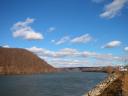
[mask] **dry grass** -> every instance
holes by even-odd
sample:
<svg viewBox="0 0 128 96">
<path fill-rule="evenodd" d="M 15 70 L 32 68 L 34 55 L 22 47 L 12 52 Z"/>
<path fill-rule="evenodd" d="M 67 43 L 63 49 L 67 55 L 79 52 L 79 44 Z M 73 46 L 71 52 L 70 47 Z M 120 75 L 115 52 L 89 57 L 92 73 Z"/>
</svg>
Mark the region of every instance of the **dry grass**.
<svg viewBox="0 0 128 96">
<path fill-rule="evenodd" d="M 123 72 L 119 71 L 119 68 L 118 67 L 113 70 L 112 71 L 112 67 L 108 66 L 110 67 L 107 67 L 107 72 L 110 74 L 114 72 L 115 73 L 120 75 L 120 77 L 117 81 L 116 79 L 116 83 L 115 81 L 106 91 L 103 96 L 128 96 L 128 70 L 127 72 Z"/>
<path fill-rule="evenodd" d="M 107 66 L 105 69 L 108 74 L 114 73 L 113 72 L 113 67 L 111 66 Z"/>
<path fill-rule="evenodd" d="M 122 84 L 123 96 L 128 96 L 128 72 L 125 72 L 122 80 Z"/>
<path fill-rule="evenodd" d="M 115 74 L 120 74 L 119 67 L 117 67 L 107 66 L 105 69 L 105 70 L 108 74 L 117 73 Z"/>
<path fill-rule="evenodd" d="M 107 68 L 106 66 L 106 72 L 109 74 L 115 73 L 119 75 L 120 77 L 115 81 L 105 90 L 104 91 L 101 96 L 128 96 L 128 95 L 122 95 L 122 79 L 123 81 L 122 77 L 123 79 L 123 74 L 122 73 L 119 69 L 119 67 L 115 67 L 113 68 L 112 66 L 108 66 Z M 128 88 L 128 85 L 124 86 L 126 87 L 127 86 Z M 127 81 L 126 80 L 126 82 L 127 82 Z"/>
<path fill-rule="evenodd" d="M 121 82 L 123 82 L 119 79 L 115 81 L 106 89 L 104 91 L 100 96 L 122 96 L 122 90 L 120 86 L 121 86 Z"/>
</svg>

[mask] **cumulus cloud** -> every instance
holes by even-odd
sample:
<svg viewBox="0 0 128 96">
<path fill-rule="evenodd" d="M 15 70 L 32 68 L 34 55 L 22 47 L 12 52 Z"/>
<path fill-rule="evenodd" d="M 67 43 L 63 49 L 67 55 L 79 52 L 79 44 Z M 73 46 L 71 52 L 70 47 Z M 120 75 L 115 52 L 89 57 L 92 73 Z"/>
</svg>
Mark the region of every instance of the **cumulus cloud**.
<svg viewBox="0 0 128 96">
<path fill-rule="evenodd" d="M 122 61 L 122 57 L 118 56 L 115 56 L 111 54 L 102 54 L 94 52 L 88 51 L 80 51 L 76 49 L 70 48 L 65 48 L 55 51 L 42 48 L 39 48 L 35 46 L 34 46 L 30 48 L 25 48 L 28 50 L 34 53 L 40 57 L 41 58 L 46 59 L 46 62 L 47 60 L 49 64 L 52 64 L 56 66 L 64 66 L 62 67 L 68 66 L 72 67 L 77 66 L 99 66 L 97 65 L 101 66 L 99 65 L 103 66 L 107 66 L 107 64 L 111 64 L 115 62 L 120 62 Z M 99 63 L 97 62 L 103 62 L 101 63 L 97 64 Z M 95 62 L 92 61 L 96 60 L 95 61 Z"/>
<path fill-rule="evenodd" d="M 113 40 L 115 41 L 112 41 L 103 46 L 102 48 L 112 48 L 117 47 L 121 45 L 121 41 Z"/>
<path fill-rule="evenodd" d="M 99 17 L 108 18 L 112 18 L 117 15 L 119 14 L 117 13 L 121 13 L 120 12 L 124 7 L 127 2 L 128 4 L 128 0 L 113 0 L 111 3 L 105 6 L 105 11 L 99 15 L 101 16 Z"/>
<path fill-rule="evenodd" d="M 70 37 L 69 36 L 65 36 L 60 39 L 61 40 L 55 41 L 56 46 L 57 45 L 59 45 L 64 43 L 70 40 Z"/>
<path fill-rule="evenodd" d="M 10 46 L 8 45 L 4 45 L 1 47 L 6 48 L 10 48 Z"/>
<path fill-rule="evenodd" d="M 123 59 L 118 56 L 114 56 L 111 54 L 102 54 L 94 52 L 86 51 L 85 51 L 81 53 L 82 56 L 88 58 L 86 57 L 90 57 L 94 59 L 99 60 L 111 61 L 116 60 L 117 61 L 121 61 Z"/>
<path fill-rule="evenodd" d="M 13 33 L 13 37 L 19 37 L 29 40 L 40 40 L 44 38 L 42 34 L 38 32 L 37 32 L 29 25 L 31 24 L 35 21 L 34 20 L 33 18 L 28 18 L 24 21 L 20 21 L 13 25 L 12 29 Z"/>
<path fill-rule="evenodd" d="M 50 57 L 56 58 L 71 57 L 79 57 L 88 58 L 89 57 L 98 59 L 102 59 L 103 61 L 103 59 L 110 60 L 120 60 L 119 57 L 115 56 L 114 56 L 111 54 L 100 54 L 95 52 L 87 51 L 78 51 L 77 49 L 69 48 L 64 48 L 57 51 L 54 51 L 42 48 L 39 48 L 35 46 L 34 46 L 30 48 L 25 48 L 28 50 L 35 53 L 40 56 L 41 55 L 47 57 L 45 56 Z"/>
<path fill-rule="evenodd" d="M 128 47 L 125 47 L 124 49 L 127 53 L 128 51 Z"/>
<path fill-rule="evenodd" d="M 81 53 L 78 52 L 78 50 L 71 48 L 65 48 L 60 50 L 56 53 L 59 55 L 60 54 L 62 56 L 77 56 Z"/>
<path fill-rule="evenodd" d="M 39 56 L 42 56 L 40 55 L 47 57 L 45 56 L 56 58 L 65 57 L 70 56 L 74 56 L 78 55 L 78 51 L 75 49 L 70 48 L 66 48 L 56 51 L 52 51 L 47 49 L 41 48 L 39 48 L 35 46 L 34 46 L 30 48 L 25 48 L 28 50 L 32 52 L 33 52 Z"/>
<path fill-rule="evenodd" d="M 40 56 L 43 57 L 43 56 L 46 57 L 54 57 L 55 56 L 55 52 L 42 48 L 39 48 L 35 46 L 34 46 L 30 48 L 25 48 L 28 50 L 36 54 L 40 57 Z"/>
<path fill-rule="evenodd" d="M 34 46 L 30 48 L 26 48 L 26 49 L 35 53 L 39 53 L 43 51 L 43 48 L 39 48 L 35 46 Z"/>
<path fill-rule="evenodd" d="M 71 41 L 71 43 L 86 43 L 91 41 L 92 39 L 92 38 L 89 34 L 85 34 L 83 35 L 82 35 L 78 37 L 73 38 Z"/>
<path fill-rule="evenodd" d="M 52 59 L 49 63 L 54 65 L 54 67 L 84 67 L 87 66 L 85 67 L 90 66 L 92 65 L 86 60 L 80 60 L 74 59 L 76 60 L 66 59 L 62 59 L 58 58 L 60 59 Z"/>
<path fill-rule="evenodd" d="M 53 32 L 57 29 L 54 27 L 49 27 L 47 31 L 49 32 Z"/>
</svg>

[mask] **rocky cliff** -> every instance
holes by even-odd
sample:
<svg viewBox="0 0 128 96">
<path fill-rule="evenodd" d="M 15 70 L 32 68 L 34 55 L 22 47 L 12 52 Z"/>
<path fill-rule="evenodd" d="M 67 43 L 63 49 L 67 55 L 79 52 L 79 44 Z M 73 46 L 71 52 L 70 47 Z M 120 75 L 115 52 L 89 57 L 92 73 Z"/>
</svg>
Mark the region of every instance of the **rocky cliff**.
<svg viewBox="0 0 128 96">
<path fill-rule="evenodd" d="M 49 72 L 53 72 L 57 70 L 54 68 L 46 62 L 38 57 L 34 54 L 24 49 L 12 48 L 0 48 L 0 74 L 25 74 L 38 73 Z"/>
</svg>

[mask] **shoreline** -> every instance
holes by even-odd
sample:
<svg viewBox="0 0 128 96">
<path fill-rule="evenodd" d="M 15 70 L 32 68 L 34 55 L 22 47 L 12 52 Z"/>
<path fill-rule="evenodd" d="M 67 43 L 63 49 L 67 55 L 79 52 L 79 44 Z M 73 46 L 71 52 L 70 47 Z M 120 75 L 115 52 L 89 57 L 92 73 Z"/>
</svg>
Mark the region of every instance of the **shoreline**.
<svg viewBox="0 0 128 96">
<path fill-rule="evenodd" d="M 128 74 L 127 72 L 123 72 L 115 73 L 117 72 L 110 74 L 109 74 L 107 78 L 99 83 L 93 88 L 83 95 L 81 96 L 128 96 L 128 85 L 127 87 L 128 83 Z"/>
</svg>

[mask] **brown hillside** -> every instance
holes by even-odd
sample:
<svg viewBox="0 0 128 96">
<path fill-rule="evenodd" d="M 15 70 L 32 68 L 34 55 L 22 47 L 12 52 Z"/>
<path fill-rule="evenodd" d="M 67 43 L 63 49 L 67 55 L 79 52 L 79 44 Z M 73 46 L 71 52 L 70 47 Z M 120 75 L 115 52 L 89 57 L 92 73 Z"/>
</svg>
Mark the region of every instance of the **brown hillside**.
<svg viewBox="0 0 128 96">
<path fill-rule="evenodd" d="M 0 48 L 0 74 L 25 74 L 38 73 L 49 72 L 53 72 L 57 69 L 53 68 L 50 64 L 49 66 L 48 63 L 38 57 L 34 54 L 24 49 L 12 48 Z"/>
</svg>

